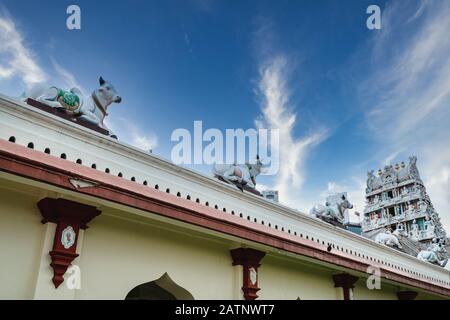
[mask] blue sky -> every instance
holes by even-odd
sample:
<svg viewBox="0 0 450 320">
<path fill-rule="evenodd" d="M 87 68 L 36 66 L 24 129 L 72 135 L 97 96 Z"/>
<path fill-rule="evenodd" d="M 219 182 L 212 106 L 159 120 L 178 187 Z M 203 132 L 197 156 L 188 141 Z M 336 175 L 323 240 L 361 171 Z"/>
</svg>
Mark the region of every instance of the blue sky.
<svg viewBox="0 0 450 320">
<path fill-rule="evenodd" d="M 332 192 L 347 191 L 357 210 L 363 211 L 366 172 L 392 162 L 406 160 L 411 153 L 418 155 L 418 165 L 433 202 L 448 229 L 450 225 L 450 111 L 450 37 L 450 3 L 446 1 L 324 1 L 227 1 L 205 0 L 175 1 L 45 1 L 1 0 L 0 16 L 0 93 L 19 96 L 25 88 L 38 82 L 45 82 L 65 87 L 80 86 L 87 94 L 95 88 L 100 75 L 114 84 L 124 101 L 111 109 L 108 121 L 121 140 L 168 158 L 174 144 L 170 140 L 172 130 L 179 128 L 193 129 L 193 120 L 202 120 L 204 128 L 253 128 L 257 120 L 269 127 L 281 127 L 280 145 L 281 167 L 278 176 L 262 177 L 257 181 L 264 186 L 280 190 L 282 203 L 305 211 Z M 366 9 L 373 3 L 382 9 L 382 30 L 366 29 Z M 66 7 L 75 3 L 81 7 L 81 30 L 67 30 L 66 25 Z M 210 175 L 211 168 L 205 166 L 191 167 Z M 267 105 L 277 112 L 275 116 L 267 114 Z M 293 120 L 291 126 L 283 125 Z"/>
</svg>

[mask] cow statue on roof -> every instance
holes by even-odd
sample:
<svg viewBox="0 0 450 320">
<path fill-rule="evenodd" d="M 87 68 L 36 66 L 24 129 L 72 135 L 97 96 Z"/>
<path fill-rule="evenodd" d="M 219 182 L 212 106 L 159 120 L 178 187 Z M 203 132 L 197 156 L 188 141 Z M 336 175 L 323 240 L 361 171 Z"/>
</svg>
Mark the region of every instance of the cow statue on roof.
<svg viewBox="0 0 450 320">
<path fill-rule="evenodd" d="M 325 221 L 342 227 L 346 221 L 345 217 L 347 209 L 352 209 L 353 205 L 348 200 L 346 191 L 345 193 L 340 193 L 327 197 L 325 205 L 319 204 L 314 205 L 310 211 L 310 215 L 318 218 Z"/>
<path fill-rule="evenodd" d="M 231 164 L 215 164 L 213 168 L 213 172 L 214 176 L 221 180 L 234 185 L 240 190 L 242 191 L 249 188 L 255 190 L 256 184 L 256 178 L 263 170 L 264 165 L 260 160 L 258 154 L 256 158 L 256 163 L 252 164 L 247 162 L 245 165 Z"/>
<path fill-rule="evenodd" d="M 115 137 L 104 123 L 104 119 L 108 115 L 107 111 L 109 106 L 113 103 L 120 103 L 122 99 L 118 94 L 116 90 L 112 84 L 100 77 L 99 80 L 99 87 L 93 91 L 90 96 L 84 97 L 80 89 L 74 87 L 69 90 L 62 89 L 55 86 L 50 87 L 42 85 L 37 85 L 32 87 L 23 94 L 23 98 L 25 101 L 30 98 L 50 107 L 59 109 L 73 115 L 77 119 L 82 119 L 92 124 L 108 131 L 110 136 Z"/>
</svg>

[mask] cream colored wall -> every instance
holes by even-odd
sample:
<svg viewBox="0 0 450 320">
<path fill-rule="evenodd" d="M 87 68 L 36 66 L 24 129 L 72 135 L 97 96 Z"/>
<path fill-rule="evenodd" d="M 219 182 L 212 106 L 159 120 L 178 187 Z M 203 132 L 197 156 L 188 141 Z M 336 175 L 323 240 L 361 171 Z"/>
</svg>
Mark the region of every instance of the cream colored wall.
<svg viewBox="0 0 450 320">
<path fill-rule="evenodd" d="M 40 222 L 41 216 L 36 204 L 37 198 L 33 196 L 0 188 L 0 299 L 29 299 L 33 298 L 34 289 L 36 281 L 45 230 L 44 226 Z"/>
<path fill-rule="evenodd" d="M 393 287 L 384 283 L 381 283 L 381 290 L 376 289 L 370 290 L 367 287 L 365 278 L 360 278 L 355 285 L 355 287 L 353 290 L 353 296 L 354 300 L 398 300 L 396 293 L 396 288 Z"/>
<path fill-rule="evenodd" d="M 416 298 L 416 300 L 449 300 L 444 297 L 442 296 L 433 295 L 423 292 L 419 292 Z"/>
<path fill-rule="evenodd" d="M 76 299 L 124 299 L 128 292 L 137 285 L 155 280 L 167 272 L 174 282 L 186 289 L 197 299 L 233 299 L 233 270 L 228 246 L 208 240 L 201 239 L 146 225 L 119 219 L 103 214 L 90 223 L 91 227 L 85 231 L 83 242 L 82 255 L 80 261 L 82 288 L 76 292 Z"/>
<path fill-rule="evenodd" d="M 331 273 L 321 268 L 314 268 L 301 264 L 292 262 L 286 259 L 281 259 L 271 256 L 267 256 L 262 260 L 262 265 L 259 269 L 259 287 L 262 288 L 258 293 L 260 299 L 279 299 L 294 300 L 298 298 L 302 300 L 322 299 L 329 300 L 337 299 L 340 293 L 334 286 Z"/>
<path fill-rule="evenodd" d="M 179 285 L 186 289 L 197 299 L 235 299 L 242 296 L 241 289 L 242 281 L 241 268 L 232 266 L 229 250 L 239 245 L 228 240 L 221 240 L 195 232 L 149 220 L 148 224 L 117 218 L 121 213 L 112 209 L 102 208 L 103 213 L 92 221 L 89 228 L 80 237 L 78 249 L 80 257 L 74 261 L 81 269 L 81 289 L 69 293 L 64 283 L 55 291 L 51 282 L 52 273 L 48 252 L 52 246 L 54 229 L 40 223 L 41 216 L 36 204 L 38 198 L 38 190 L 2 188 L 7 184 L 0 184 L 0 295 L 0 299 L 30 299 L 34 298 L 57 299 L 124 299 L 128 292 L 137 285 L 156 280 L 166 272 Z M 342 298 L 342 288 L 334 288 L 332 276 L 336 271 L 273 254 L 268 254 L 263 260 L 259 272 L 260 299 L 338 299 Z M 362 277 L 357 283 L 354 292 L 354 299 L 396 299 L 396 287 L 382 284 L 383 290 L 368 290 L 365 285 L 365 281 Z M 430 299 L 439 298 L 432 295 L 420 293 L 418 299 Z"/>
</svg>

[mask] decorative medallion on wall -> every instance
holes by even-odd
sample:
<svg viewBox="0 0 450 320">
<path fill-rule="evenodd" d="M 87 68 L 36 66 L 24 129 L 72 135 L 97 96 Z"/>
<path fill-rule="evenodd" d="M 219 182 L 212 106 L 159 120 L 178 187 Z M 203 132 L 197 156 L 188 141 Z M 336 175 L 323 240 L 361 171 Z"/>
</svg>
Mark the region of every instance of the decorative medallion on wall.
<svg viewBox="0 0 450 320">
<path fill-rule="evenodd" d="M 251 267 L 249 270 L 250 280 L 252 284 L 252 285 L 256 285 L 257 281 L 257 270 L 256 272 L 255 268 Z"/>
<path fill-rule="evenodd" d="M 76 234 L 72 226 L 68 226 L 62 231 L 61 238 L 61 242 L 63 246 L 66 249 L 70 249 L 68 248 L 72 247 L 75 242 L 76 236 Z"/>
<path fill-rule="evenodd" d="M 43 218 L 42 223 L 52 222 L 56 224 L 56 229 L 52 249 L 49 253 L 51 257 L 52 261 L 50 265 L 53 269 L 53 276 L 52 280 L 56 289 L 64 280 L 64 275 L 74 259 L 78 257 L 76 250 L 79 230 L 88 228 L 87 223 L 101 213 L 97 208 L 73 201 L 59 198 L 58 199 L 44 198 L 38 202 L 38 206 L 41 212 Z"/>
</svg>

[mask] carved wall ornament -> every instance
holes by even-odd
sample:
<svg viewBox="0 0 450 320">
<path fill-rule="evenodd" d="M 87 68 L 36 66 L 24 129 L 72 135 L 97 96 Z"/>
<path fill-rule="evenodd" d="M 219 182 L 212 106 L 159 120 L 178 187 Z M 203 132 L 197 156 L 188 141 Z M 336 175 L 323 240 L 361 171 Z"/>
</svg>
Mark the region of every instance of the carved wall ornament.
<svg viewBox="0 0 450 320">
<path fill-rule="evenodd" d="M 54 274 L 52 280 L 56 289 L 64 280 L 63 276 L 72 262 L 78 255 L 76 251 L 79 230 L 88 228 L 87 223 L 101 213 L 99 210 L 92 206 L 60 198 L 56 199 L 50 198 L 45 198 L 36 203 L 39 209 L 43 218 L 41 223 L 46 223 L 51 222 L 57 224 L 54 238 L 52 251 L 49 252 L 52 261 L 50 265 L 54 269 Z"/>
<path fill-rule="evenodd" d="M 251 267 L 249 270 L 251 284 L 254 285 L 256 285 L 257 281 L 257 272 L 254 267 Z"/>
<path fill-rule="evenodd" d="M 76 234 L 72 226 L 68 226 L 62 231 L 61 236 L 61 243 L 65 249 L 68 249 L 74 245 L 76 238 Z"/>
<path fill-rule="evenodd" d="M 76 179 L 70 178 L 69 181 L 74 187 L 78 189 L 82 188 L 93 187 L 97 185 L 98 184 L 87 180 L 80 179 Z"/>
<path fill-rule="evenodd" d="M 230 250 L 230 253 L 232 257 L 232 265 L 241 265 L 243 268 L 243 284 L 242 289 L 245 300 L 254 300 L 258 297 L 257 293 L 260 289 L 258 286 L 258 267 L 260 266 L 260 262 L 265 255 L 265 252 L 250 248 L 239 248 Z"/>
</svg>

